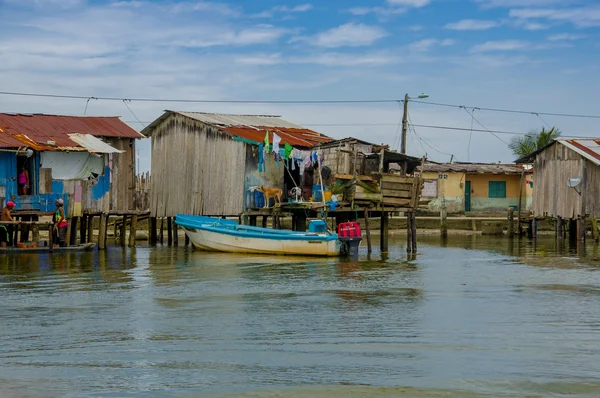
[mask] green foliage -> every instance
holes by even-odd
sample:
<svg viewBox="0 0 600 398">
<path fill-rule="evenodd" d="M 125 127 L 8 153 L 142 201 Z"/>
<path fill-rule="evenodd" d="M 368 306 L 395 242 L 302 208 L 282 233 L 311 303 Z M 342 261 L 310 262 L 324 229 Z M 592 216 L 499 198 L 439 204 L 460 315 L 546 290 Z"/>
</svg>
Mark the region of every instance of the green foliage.
<svg viewBox="0 0 600 398">
<path fill-rule="evenodd" d="M 520 137 L 514 137 L 509 145 L 509 147 L 518 158 L 528 155 L 544 147 L 561 135 L 561 131 L 553 126 L 551 129 L 547 130 L 543 127 L 540 132 L 532 132 Z"/>
</svg>

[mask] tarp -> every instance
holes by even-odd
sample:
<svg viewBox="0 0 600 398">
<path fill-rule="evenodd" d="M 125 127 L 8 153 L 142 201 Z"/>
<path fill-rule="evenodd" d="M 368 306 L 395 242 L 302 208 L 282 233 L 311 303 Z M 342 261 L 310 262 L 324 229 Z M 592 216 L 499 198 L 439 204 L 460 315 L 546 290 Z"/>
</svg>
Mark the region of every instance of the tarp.
<svg viewBox="0 0 600 398">
<path fill-rule="evenodd" d="M 104 166 L 105 165 L 104 156 L 98 156 L 85 152 L 41 152 L 41 168 L 50 168 L 52 171 L 52 180 L 87 180 L 96 178 L 103 174 Z"/>
</svg>

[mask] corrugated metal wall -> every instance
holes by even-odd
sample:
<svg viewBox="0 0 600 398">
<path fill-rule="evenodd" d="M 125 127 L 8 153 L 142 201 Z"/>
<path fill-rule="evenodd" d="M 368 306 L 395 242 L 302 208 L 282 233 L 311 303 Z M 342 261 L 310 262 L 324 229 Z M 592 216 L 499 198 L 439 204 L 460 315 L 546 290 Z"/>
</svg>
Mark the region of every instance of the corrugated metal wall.
<svg viewBox="0 0 600 398">
<path fill-rule="evenodd" d="M 246 157 L 246 143 L 235 141 L 229 136 L 200 122 L 179 115 L 173 114 L 156 127 L 152 135 L 152 172 L 150 198 L 150 208 L 152 216 L 163 217 L 172 217 L 180 213 L 202 215 L 236 215 L 244 211 L 244 176 Z"/>
</svg>

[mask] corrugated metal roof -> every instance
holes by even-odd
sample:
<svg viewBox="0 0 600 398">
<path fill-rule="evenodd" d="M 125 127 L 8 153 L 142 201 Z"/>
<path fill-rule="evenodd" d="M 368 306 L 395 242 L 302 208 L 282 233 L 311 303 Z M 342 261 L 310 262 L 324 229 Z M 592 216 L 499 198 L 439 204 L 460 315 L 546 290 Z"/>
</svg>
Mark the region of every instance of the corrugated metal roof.
<svg viewBox="0 0 600 398">
<path fill-rule="evenodd" d="M 262 127 L 274 127 L 294 129 L 303 129 L 303 127 L 283 120 L 280 116 L 270 115 L 246 115 L 224 114 L 193 112 L 177 112 L 177 113 L 208 124 L 231 127 L 240 127 L 245 126 L 261 128 Z"/>
<path fill-rule="evenodd" d="M 332 141 L 332 138 L 326 136 L 314 131 L 286 121 L 277 116 L 267 115 L 243 115 L 221 114 L 194 112 L 184 112 L 167 110 L 164 114 L 142 130 L 142 134 L 150 136 L 155 127 L 171 115 L 178 114 L 201 122 L 215 127 L 234 136 L 253 141 L 258 142 L 263 142 L 267 131 L 277 134 L 282 140 L 282 144 L 288 143 L 293 146 L 309 148 L 324 143 Z M 269 136 L 269 142 L 272 142 L 272 133 Z"/>
<path fill-rule="evenodd" d="M 596 139 L 576 139 L 563 138 L 555 140 L 565 146 L 578 153 L 595 164 L 600 166 L 600 140 Z"/>
<path fill-rule="evenodd" d="M 0 113 L 0 147 L 5 148 L 28 146 L 37 150 L 55 150 L 64 148 L 77 147 L 77 143 L 70 139 L 69 134 L 77 133 L 88 134 L 99 137 L 144 138 L 142 135 L 116 117 L 78 116 L 72 116 L 37 114 L 16 114 Z"/>
<path fill-rule="evenodd" d="M 70 139 L 74 141 L 89 152 L 92 153 L 120 153 L 124 152 L 113 147 L 99 139 L 91 135 L 87 134 L 69 134 Z"/>
<path fill-rule="evenodd" d="M 520 174 L 523 169 L 521 166 L 511 164 L 463 163 L 456 162 L 458 163 L 425 163 L 423 169 L 424 172 L 460 172 L 478 174 Z"/>
</svg>

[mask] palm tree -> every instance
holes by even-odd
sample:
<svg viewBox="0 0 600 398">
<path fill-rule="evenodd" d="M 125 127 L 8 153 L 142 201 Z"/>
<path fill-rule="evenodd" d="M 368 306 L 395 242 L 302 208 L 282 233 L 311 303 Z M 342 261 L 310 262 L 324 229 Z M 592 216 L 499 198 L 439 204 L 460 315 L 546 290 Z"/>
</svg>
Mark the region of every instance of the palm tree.
<svg viewBox="0 0 600 398">
<path fill-rule="evenodd" d="M 532 132 L 520 137 L 514 137 L 509 145 L 509 147 L 518 158 L 523 157 L 532 153 L 539 149 L 543 148 L 561 135 L 561 131 L 553 126 L 551 129 L 547 130 L 543 127 L 540 132 Z"/>
</svg>

